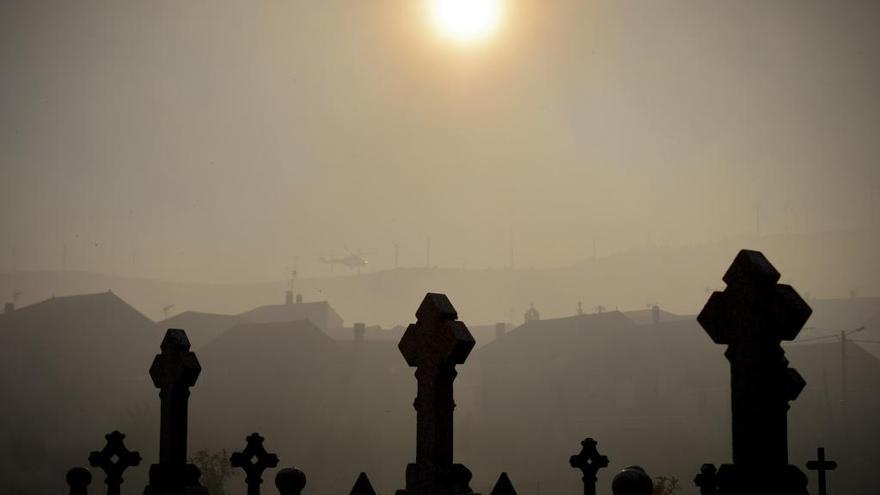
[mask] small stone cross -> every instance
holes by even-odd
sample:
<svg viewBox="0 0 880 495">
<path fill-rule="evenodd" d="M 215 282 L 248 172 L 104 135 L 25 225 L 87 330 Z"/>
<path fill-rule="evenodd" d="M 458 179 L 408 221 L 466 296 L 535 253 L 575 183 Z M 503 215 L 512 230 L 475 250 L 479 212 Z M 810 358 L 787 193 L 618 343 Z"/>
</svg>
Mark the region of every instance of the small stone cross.
<svg viewBox="0 0 880 495">
<path fill-rule="evenodd" d="M 579 454 L 571 456 L 569 462 L 571 467 L 580 469 L 583 475 L 582 479 L 584 487 L 584 495 L 596 495 L 596 490 L 597 474 L 599 469 L 608 467 L 609 461 L 605 455 L 600 454 L 597 449 L 597 442 L 591 438 L 586 438 L 581 442 L 582 448 Z"/>
<path fill-rule="evenodd" d="M 827 491 L 826 484 L 826 471 L 831 471 L 836 469 L 837 465 L 836 461 L 825 460 L 825 450 L 823 446 L 817 449 L 817 460 L 809 461 L 807 464 L 807 469 L 810 470 L 817 471 L 818 473 L 819 495 L 826 495 Z"/>
<path fill-rule="evenodd" d="M 231 467 L 244 469 L 246 475 L 245 481 L 248 486 L 248 495 L 259 495 L 262 482 L 262 474 L 268 468 L 275 468 L 278 464 L 279 460 L 276 454 L 267 452 L 263 445 L 264 438 L 257 433 L 253 433 L 246 438 L 247 444 L 245 449 L 241 452 L 234 452 L 230 458 Z"/>
<path fill-rule="evenodd" d="M 89 457 L 90 466 L 100 468 L 106 474 L 107 495 L 119 495 L 123 479 L 122 475 L 127 468 L 139 465 L 141 460 L 141 455 L 137 452 L 129 451 L 124 444 L 125 435 L 117 431 L 105 435 L 106 441 L 105 447 L 99 451 L 93 451 Z"/>
</svg>

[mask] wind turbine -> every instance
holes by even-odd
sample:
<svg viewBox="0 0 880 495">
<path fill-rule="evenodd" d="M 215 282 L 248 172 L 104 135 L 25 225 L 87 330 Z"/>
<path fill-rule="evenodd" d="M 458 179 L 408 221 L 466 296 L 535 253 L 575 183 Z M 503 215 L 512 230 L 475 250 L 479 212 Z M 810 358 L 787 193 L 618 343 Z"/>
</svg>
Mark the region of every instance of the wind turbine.
<svg viewBox="0 0 880 495">
<path fill-rule="evenodd" d="M 162 310 L 164 315 L 164 319 L 168 320 L 168 317 L 169 311 L 175 307 L 175 304 L 167 304 L 162 307 Z"/>
</svg>

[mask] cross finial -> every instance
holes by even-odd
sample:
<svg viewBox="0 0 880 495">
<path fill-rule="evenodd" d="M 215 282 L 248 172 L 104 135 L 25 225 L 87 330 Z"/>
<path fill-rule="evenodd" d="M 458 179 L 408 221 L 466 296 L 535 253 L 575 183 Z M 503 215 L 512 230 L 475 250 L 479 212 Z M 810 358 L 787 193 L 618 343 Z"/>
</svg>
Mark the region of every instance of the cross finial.
<svg viewBox="0 0 880 495">
<path fill-rule="evenodd" d="M 164 390 L 171 387 L 190 387 L 194 386 L 201 371 L 201 367 L 194 353 L 189 350 L 191 346 L 185 332 L 180 329 L 168 329 L 160 347 L 162 352 L 155 357 L 150 369 L 150 375 L 156 388 Z"/>
<path fill-rule="evenodd" d="M 794 340 L 813 311 L 791 286 L 776 283 L 781 276 L 761 252 L 741 250 L 722 279 L 728 284 L 724 292 L 714 292 L 698 317 L 698 321 L 716 344 L 737 345 L 746 340 L 759 339 L 770 341 Z"/>
<path fill-rule="evenodd" d="M 707 463 L 701 466 L 700 473 L 696 475 L 693 481 L 695 486 L 699 487 L 701 495 L 716 495 L 718 492 L 718 479 L 716 465 Z"/>
<path fill-rule="evenodd" d="M 809 461 L 807 464 L 807 469 L 818 472 L 819 495 L 826 495 L 827 491 L 826 482 L 826 472 L 829 471 L 835 470 L 837 466 L 836 461 L 825 460 L 825 451 L 824 447 L 819 447 L 817 450 L 817 460 Z"/>
<path fill-rule="evenodd" d="M 236 452 L 231 455 L 230 460 L 232 468 L 240 468 L 244 470 L 246 474 L 246 481 L 249 495 L 259 495 L 262 482 L 262 474 L 268 468 L 275 468 L 278 464 L 279 460 L 276 454 L 267 452 L 263 444 L 264 438 L 257 433 L 253 433 L 246 438 L 247 444 L 245 449 L 241 452 Z"/>
<path fill-rule="evenodd" d="M 581 442 L 582 448 L 579 454 L 571 456 L 569 462 L 571 467 L 579 469 L 583 474 L 582 479 L 584 486 L 584 495 L 596 495 L 595 486 L 599 469 L 606 468 L 610 462 L 606 456 L 599 453 L 597 449 L 597 442 L 591 438 L 586 438 Z"/>
<path fill-rule="evenodd" d="M 105 435 L 106 443 L 102 450 L 92 452 L 89 457 L 90 466 L 100 468 L 106 474 L 107 495 L 120 495 L 120 486 L 123 482 L 123 474 L 126 469 L 140 464 L 141 457 L 138 452 L 129 451 L 124 444 L 125 435 L 117 431 Z"/>
<path fill-rule="evenodd" d="M 452 366 L 463 363 L 476 343 L 464 323 L 457 321 L 457 312 L 445 294 L 428 293 L 416 312 L 417 323 L 409 325 L 398 346 L 409 366 L 416 367 Z"/>
</svg>

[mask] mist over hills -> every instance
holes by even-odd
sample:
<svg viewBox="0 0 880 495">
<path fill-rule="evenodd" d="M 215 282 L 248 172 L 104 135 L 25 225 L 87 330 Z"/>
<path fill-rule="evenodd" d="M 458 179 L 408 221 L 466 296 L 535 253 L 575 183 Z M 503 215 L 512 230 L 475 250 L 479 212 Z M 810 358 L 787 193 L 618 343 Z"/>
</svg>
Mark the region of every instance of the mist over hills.
<svg viewBox="0 0 880 495">
<path fill-rule="evenodd" d="M 874 259 L 880 250 L 880 239 L 873 230 L 850 230 L 837 232 L 741 237 L 710 244 L 682 246 L 653 246 L 596 259 L 589 257 L 569 266 L 541 269 L 520 267 L 476 269 L 440 267 L 404 267 L 352 275 L 302 278 L 295 281 L 293 291 L 302 294 L 306 301 L 327 300 L 344 317 L 346 326 L 358 321 L 390 327 L 409 321 L 421 295 L 429 291 L 446 292 L 471 324 L 490 324 L 500 320 L 520 324 L 524 311 L 533 303 L 544 317 L 575 315 L 579 300 L 585 312 L 592 312 L 600 305 L 607 309 L 641 309 L 653 304 L 677 314 L 695 314 L 707 298 L 707 290 L 722 288 L 721 274 L 740 248 L 761 249 L 783 274 L 783 282 L 791 284 L 808 298 L 840 298 L 880 294 L 880 267 Z M 50 297 L 111 290 L 155 321 L 163 319 L 163 307 L 174 303 L 169 315 L 187 311 L 234 314 L 265 304 L 281 304 L 290 281 L 282 280 L 243 284 L 211 284 L 165 281 L 73 271 L 44 271 L 0 273 L 0 295 L 21 291 L 19 305 L 30 304 Z"/>
</svg>

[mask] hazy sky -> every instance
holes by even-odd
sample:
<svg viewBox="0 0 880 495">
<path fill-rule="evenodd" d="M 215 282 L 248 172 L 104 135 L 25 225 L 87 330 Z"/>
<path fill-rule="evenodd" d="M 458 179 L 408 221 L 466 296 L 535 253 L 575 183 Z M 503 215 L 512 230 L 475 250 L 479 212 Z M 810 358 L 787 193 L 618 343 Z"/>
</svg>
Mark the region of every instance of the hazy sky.
<svg viewBox="0 0 880 495">
<path fill-rule="evenodd" d="M 143 276 L 175 280 L 232 281 L 283 278 L 297 257 L 304 276 L 328 273 L 317 258 L 363 247 L 377 269 L 392 265 L 394 241 L 399 242 L 401 265 L 424 265 L 426 236 L 432 238 L 434 265 L 475 267 L 509 265 L 511 234 L 517 266 L 559 265 L 590 256 L 594 237 L 602 254 L 658 243 L 690 243 L 719 239 L 755 230 L 755 206 L 761 204 L 763 232 L 780 232 L 789 229 L 828 229 L 862 227 L 872 221 L 872 199 L 880 206 L 880 30 L 880 3 L 865 1 L 786 1 L 510 0 L 498 36 L 480 47 L 452 46 L 434 34 L 425 19 L 423 2 L 415 0 L 129 1 L 6 0 L 0 4 L 0 269 L 28 268 L 60 268 L 66 243 L 68 268 L 128 274 Z"/>
</svg>

